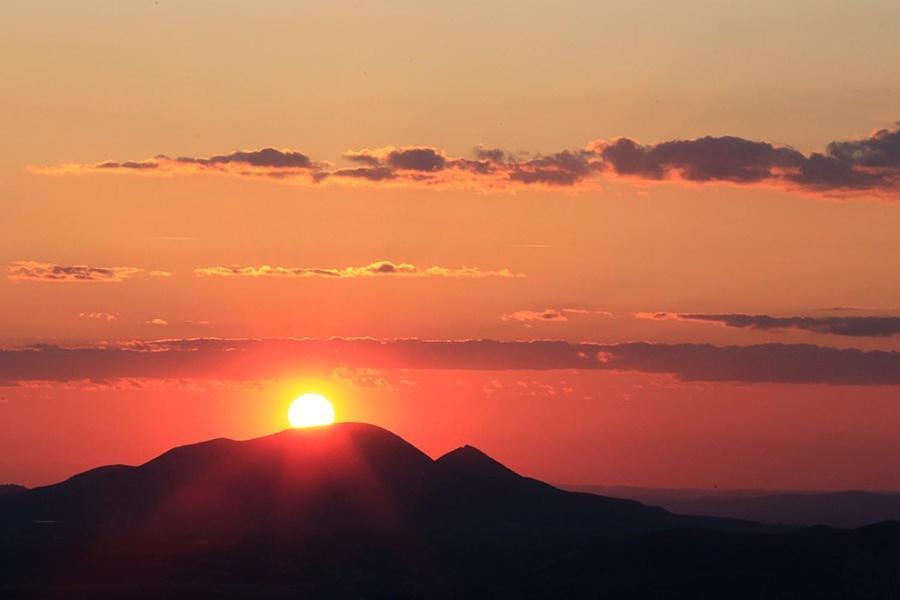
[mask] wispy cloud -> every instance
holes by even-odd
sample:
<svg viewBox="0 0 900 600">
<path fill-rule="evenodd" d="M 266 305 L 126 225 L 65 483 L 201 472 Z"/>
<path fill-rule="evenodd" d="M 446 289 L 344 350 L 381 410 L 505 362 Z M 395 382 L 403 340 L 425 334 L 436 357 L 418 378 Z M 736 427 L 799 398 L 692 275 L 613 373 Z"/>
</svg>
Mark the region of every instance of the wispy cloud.
<svg viewBox="0 0 900 600">
<path fill-rule="evenodd" d="M 146 274 L 153 277 L 168 277 L 172 273 L 165 271 L 147 271 L 133 267 L 115 267 L 79 265 L 62 265 L 51 263 L 32 261 L 16 261 L 9 264 L 7 268 L 7 278 L 12 281 L 29 281 L 63 283 L 118 283 L 139 274 Z"/>
<path fill-rule="evenodd" d="M 118 316 L 116 314 L 103 312 L 79 312 L 79 318 L 91 320 L 103 321 L 110 322 L 118 320 Z"/>
<path fill-rule="evenodd" d="M 900 334 L 900 316 L 823 316 L 819 317 L 799 316 L 776 316 L 756 314 L 741 314 L 737 313 L 725 314 L 671 313 L 637 313 L 636 317 L 657 320 L 675 320 L 708 322 L 734 328 L 766 330 L 801 330 L 821 334 L 856 337 L 888 337 Z"/>
<path fill-rule="evenodd" d="M 829 143 L 823 151 L 806 154 L 786 146 L 732 136 L 706 137 L 645 144 L 629 138 L 593 141 L 583 148 L 567 149 L 553 153 L 525 155 L 493 148 L 477 147 L 470 158 L 451 156 L 440 148 L 428 146 L 393 146 L 346 151 L 341 158 L 353 166 L 336 166 L 327 162 L 316 162 L 300 151 L 270 148 L 236 152 L 204 158 L 158 156 L 147 160 L 108 161 L 92 164 L 69 164 L 34 168 L 35 172 L 51 174 L 82 173 L 125 173 L 147 175 L 207 173 L 266 178 L 309 184 L 336 183 L 348 185 L 467 187 L 483 190 L 507 190 L 525 187 L 564 188 L 594 188 L 601 178 L 622 178 L 647 182 L 727 183 L 737 185 L 760 185 L 826 196 L 876 195 L 895 199 L 900 193 L 900 127 L 879 130 L 864 138 Z"/>
<path fill-rule="evenodd" d="M 356 267 L 291 267 L 264 265 L 258 267 L 237 265 L 204 267 L 195 269 L 195 274 L 202 276 L 241 277 L 267 277 L 300 278 L 317 277 L 342 279 L 349 278 L 388 276 L 420 277 L 473 278 L 499 277 L 504 278 L 525 277 L 521 274 L 517 274 L 506 268 L 497 270 L 484 270 L 473 267 L 450 268 L 437 266 L 421 268 L 409 263 L 394 263 L 390 261 L 376 261 L 367 265 Z"/>
<path fill-rule="evenodd" d="M 110 173 L 124 173 L 152 175 L 207 173 L 230 174 L 244 176 L 264 176 L 282 177 L 303 175 L 321 167 L 303 153 L 287 149 L 264 148 L 259 150 L 241 151 L 207 157 L 171 157 L 164 155 L 159 155 L 151 159 L 118 161 L 113 160 L 92 164 L 63 164 L 47 167 L 35 167 L 34 171 L 46 174 L 73 174 L 89 172 Z"/>
<path fill-rule="evenodd" d="M 505 314 L 500 317 L 502 321 L 525 322 L 564 322 L 569 320 L 569 316 L 586 316 L 591 315 L 607 317 L 614 316 L 610 313 L 605 311 L 594 311 L 576 308 L 549 308 L 542 310 L 520 310 Z"/>
</svg>

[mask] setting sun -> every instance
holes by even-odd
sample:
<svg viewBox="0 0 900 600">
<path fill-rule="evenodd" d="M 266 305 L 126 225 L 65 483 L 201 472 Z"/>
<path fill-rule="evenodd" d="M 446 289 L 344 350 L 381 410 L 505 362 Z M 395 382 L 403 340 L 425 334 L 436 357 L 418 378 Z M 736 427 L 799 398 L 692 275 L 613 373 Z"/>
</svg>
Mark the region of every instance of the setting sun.
<svg viewBox="0 0 900 600">
<path fill-rule="evenodd" d="M 332 405 L 329 400 L 320 394 L 316 393 L 304 393 L 293 401 L 290 406 L 288 412 L 288 419 L 292 427 L 296 428 L 327 425 L 334 422 L 334 410 Z"/>
</svg>

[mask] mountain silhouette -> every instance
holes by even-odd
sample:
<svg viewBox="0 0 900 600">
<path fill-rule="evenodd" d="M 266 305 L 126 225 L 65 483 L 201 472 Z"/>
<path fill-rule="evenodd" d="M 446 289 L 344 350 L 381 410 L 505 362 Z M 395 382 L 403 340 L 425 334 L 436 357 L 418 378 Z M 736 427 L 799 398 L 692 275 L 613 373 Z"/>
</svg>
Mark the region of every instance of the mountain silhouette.
<svg viewBox="0 0 900 600">
<path fill-rule="evenodd" d="M 369 597 L 563 597 L 614 594 L 618 597 L 656 597 L 663 588 L 673 597 L 696 597 L 714 589 L 733 597 L 760 597 L 761 582 L 747 583 L 748 572 L 757 572 L 796 594 L 818 589 L 826 597 L 853 597 L 857 582 L 879 599 L 896 582 L 900 564 L 900 526 L 888 523 L 852 532 L 778 527 L 730 519 L 681 516 L 630 500 L 567 491 L 519 475 L 472 446 L 464 446 L 434 460 L 393 433 L 371 424 L 345 423 L 324 427 L 286 431 L 246 441 L 221 439 L 175 448 L 140 466 L 106 466 L 83 473 L 57 484 L 0 496 L 0 596 L 30 595 L 159 597 L 164 594 L 240 597 L 326 596 Z"/>
<path fill-rule="evenodd" d="M 15 484 L 0 484 L 0 496 L 13 494 L 21 492 L 26 490 L 27 488 L 23 486 Z"/>
<path fill-rule="evenodd" d="M 635 499 L 643 503 L 661 506 L 675 514 L 702 515 L 749 520 L 768 523 L 810 526 L 815 525 L 826 525 L 839 528 L 857 528 L 889 520 L 900 520 L 900 493 L 867 491 L 824 491 L 784 492 L 757 490 L 715 490 L 665 489 L 579 485 L 560 486 L 571 491 L 583 491 L 611 497 Z"/>
<path fill-rule="evenodd" d="M 341 423 L 327 427 L 294 429 L 246 441 L 219 439 L 175 448 L 140 466 L 106 466 L 82 473 L 58 484 L 29 490 L 9 497 L 0 507 L 0 527 L 21 532 L 50 524 L 58 531 L 124 532 L 128 535 L 225 540 L 247 534 L 290 538 L 303 534 L 335 535 L 363 532 L 401 536 L 413 531 L 484 527 L 488 523 L 520 533 L 537 533 L 575 522 L 570 515 L 584 513 L 576 528 L 598 535 L 698 526 L 707 520 L 681 517 L 631 501 L 567 492 L 519 475 L 469 445 L 434 460 L 395 434 L 371 424 Z M 714 524 L 719 529 L 761 529 L 755 524 L 723 520 Z"/>
</svg>

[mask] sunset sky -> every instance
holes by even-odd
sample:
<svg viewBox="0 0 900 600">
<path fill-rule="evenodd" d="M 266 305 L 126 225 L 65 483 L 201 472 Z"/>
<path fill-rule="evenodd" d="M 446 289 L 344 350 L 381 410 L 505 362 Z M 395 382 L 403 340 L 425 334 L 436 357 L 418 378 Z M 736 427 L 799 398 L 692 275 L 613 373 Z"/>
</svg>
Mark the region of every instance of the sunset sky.
<svg viewBox="0 0 900 600">
<path fill-rule="evenodd" d="M 0 483 L 47 484 L 100 464 L 143 462 L 175 445 L 216 437 L 248 438 L 286 428 L 288 404 L 301 392 L 316 391 L 332 399 L 338 419 L 384 425 L 435 457 L 468 442 L 524 474 L 559 483 L 711 488 L 900 489 L 900 58 L 896 40 L 900 3 L 890 0 L 753 1 L 361 2 L 54 2 L 38 0 L 0 5 L 0 131 Z"/>
</svg>

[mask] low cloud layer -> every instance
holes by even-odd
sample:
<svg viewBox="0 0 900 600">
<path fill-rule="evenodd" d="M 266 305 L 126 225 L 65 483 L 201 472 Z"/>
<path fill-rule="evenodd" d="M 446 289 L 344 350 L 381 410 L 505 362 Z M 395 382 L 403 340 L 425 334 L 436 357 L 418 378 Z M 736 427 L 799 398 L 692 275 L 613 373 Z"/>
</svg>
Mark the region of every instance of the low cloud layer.
<svg viewBox="0 0 900 600">
<path fill-rule="evenodd" d="M 539 311 L 529 310 L 520 310 L 505 314 L 500 317 L 502 321 L 527 323 L 532 322 L 564 322 L 568 321 L 570 316 L 582 316 L 595 315 L 607 317 L 612 317 L 611 313 L 603 311 L 593 311 L 584 309 L 572 308 L 550 308 Z"/>
<path fill-rule="evenodd" d="M 523 275 L 514 273 L 508 269 L 486 270 L 470 267 L 449 268 L 437 266 L 421 268 L 408 263 L 395 263 L 388 261 L 377 261 L 364 266 L 339 268 L 323 267 L 290 267 L 263 265 L 258 267 L 233 265 L 229 266 L 217 266 L 198 268 L 194 270 L 195 274 L 202 276 L 241 277 L 266 277 L 299 278 L 317 277 L 330 278 L 356 278 L 386 276 L 417 277 L 476 278 L 496 277 L 505 278 L 523 277 Z"/>
<path fill-rule="evenodd" d="M 647 343 L 597 344 L 554 341 L 506 342 L 487 340 L 449 341 L 347 339 L 230 339 L 208 338 L 133 342 L 99 347 L 69 348 L 41 345 L 20 349 L 0 350 L 0 382 L 9 386 L 40 382 L 90 381 L 105 382 L 123 379 L 170 379 L 239 381 L 293 377 L 305 372 L 330 372 L 336 368 L 365 369 L 397 368 L 404 369 L 527 370 L 562 369 L 628 371 L 670 375 L 686 381 L 804 383 L 860 385 L 900 385 L 900 352 L 829 348 L 811 345 L 770 344 L 720 347 L 707 344 L 653 344 Z"/>
<path fill-rule="evenodd" d="M 83 265 L 62 265 L 32 261 L 16 261 L 7 266 L 7 278 L 12 281 L 29 281 L 63 283 L 119 283 L 136 275 L 143 274 L 156 277 L 166 277 L 172 274 L 165 271 L 147 271 L 133 267 L 103 267 Z"/>
<path fill-rule="evenodd" d="M 650 313 L 639 313 L 638 317 L 661 320 L 701 321 L 714 323 L 734 328 L 765 330 L 800 330 L 821 334 L 856 337 L 890 337 L 900 333 L 900 316 L 825 316 L 819 317 L 797 316 L 784 317 L 765 315 L 739 314 Z"/>
<path fill-rule="evenodd" d="M 676 181 L 695 183 L 726 183 L 738 185 L 763 185 L 792 191 L 830 196 L 873 195 L 894 199 L 900 196 L 900 128 L 880 130 L 862 139 L 830 142 L 823 151 L 805 154 L 787 146 L 729 136 L 676 140 L 645 144 L 629 138 L 594 141 L 583 148 L 563 150 L 549 154 L 510 153 L 501 149 L 477 147 L 470 158 L 450 156 L 440 148 L 425 146 L 395 146 L 347 151 L 341 158 L 352 166 L 336 166 L 327 162 L 316 162 L 303 152 L 270 148 L 237 152 L 205 158 L 160 156 L 145 160 L 110 161 L 94 164 L 67 164 L 34 169 L 42 173 L 112 172 L 151 175 L 190 173 L 215 173 L 284 180 L 308 184 L 336 183 L 353 185 L 426 186 L 461 186 L 484 190 L 500 190 L 528 187 L 573 188 L 594 187 L 601 178 L 617 177 L 647 182 Z"/>
</svg>

